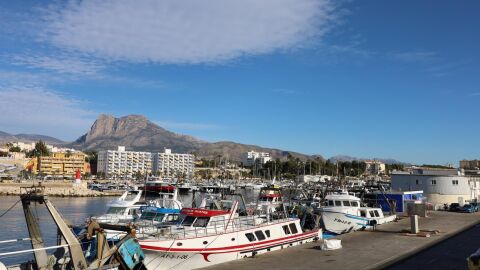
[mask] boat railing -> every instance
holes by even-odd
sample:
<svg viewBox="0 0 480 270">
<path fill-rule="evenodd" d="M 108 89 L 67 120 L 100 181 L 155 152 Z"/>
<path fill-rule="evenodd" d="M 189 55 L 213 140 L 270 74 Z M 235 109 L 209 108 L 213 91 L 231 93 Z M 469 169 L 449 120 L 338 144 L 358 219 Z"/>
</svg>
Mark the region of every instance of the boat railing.
<svg viewBox="0 0 480 270">
<path fill-rule="evenodd" d="M 206 227 L 184 226 L 177 225 L 167 226 L 160 226 L 146 230 L 142 230 L 147 234 L 156 238 L 175 239 L 180 239 L 196 237 L 211 236 L 225 233 L 236 232 L 253 228 L 263 225 L 270 225 L 284 222 L 290 219 L 285 215 L 278 215 L 274 217 L 260 216 L 248 216 L 236 217 L 230 220 L 230 223 L 226 220 L 210 221 Z"/>
</svg>

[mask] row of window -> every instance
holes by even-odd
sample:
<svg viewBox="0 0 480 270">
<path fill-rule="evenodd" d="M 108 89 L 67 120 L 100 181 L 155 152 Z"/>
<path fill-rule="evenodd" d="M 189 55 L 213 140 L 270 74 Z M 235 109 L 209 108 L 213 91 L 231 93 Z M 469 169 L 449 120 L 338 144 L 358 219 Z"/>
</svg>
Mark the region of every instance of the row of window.
<svg viewBox="0 0 480 270">
<path fill-rule="evenodd" d="M 452 180 L 452 185 L 454 186 L 458 186 L 459 182 L 459 180 Z M 435 185 L 437 184 L 437 180 L 436 179 L 432 179 L 431 181 L 430 179 L 430 183 L 431 185 Z M 422 181 L 417 179 L 415 183 L 417 184 L 415 185 L 421 185 L 422 183 Z"/>
<path fill-rule="evenodd" d="M 260 230 L 256 231 L 255 230 L 254 234 L 252 233 L 246 233 L 245 235 L 247 239 L 251 242 L 258 241 L 256 240 L 260 241 L 265 240 L 267 237 L 270 238 L 270 230 L 265 230 L 264 232 Z"/>
<path fill-rule="evenodd" d="M 353 207 L 358 207 L 359 205 L 357 201 L 345 201 L 329 200 L 327 204 L 329 206 L 342 206 L 343 203 L 343 206 L 348 206 L 348 207 L 352 206 Z"/>
</svg>

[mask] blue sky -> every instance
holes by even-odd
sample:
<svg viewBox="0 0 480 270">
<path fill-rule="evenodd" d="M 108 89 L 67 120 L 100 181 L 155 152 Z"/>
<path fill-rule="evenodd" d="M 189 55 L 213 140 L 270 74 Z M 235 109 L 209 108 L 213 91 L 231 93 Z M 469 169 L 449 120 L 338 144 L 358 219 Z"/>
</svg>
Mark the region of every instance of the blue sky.
<svg viewBox="0 0 480 270">
<path fill-rule="evenodd" d="M 417 163 L 457 164 L 460 159 L 479 158 L 480 143 L 478 139 L 480 128 L 476 122 L 480 109 L 480 64 L 478 51 L 480 47 L 480 3 L 476 1 L 409 1 L 247 0 L 187 0 L 165 1 L 144 0 L 100 1 L 85 0 L 67 2 L 7 1 L 0 4 L 0 130 L 13 133 L 40 133 L 71 141 L 86 132 L 99 113 L 107 113 L 115 115 L 142 114 L 165 128 L 211 141 L 228 140 L 326 156 L 342 154 L 368 158 L 379 157 Z"/>
</svg>

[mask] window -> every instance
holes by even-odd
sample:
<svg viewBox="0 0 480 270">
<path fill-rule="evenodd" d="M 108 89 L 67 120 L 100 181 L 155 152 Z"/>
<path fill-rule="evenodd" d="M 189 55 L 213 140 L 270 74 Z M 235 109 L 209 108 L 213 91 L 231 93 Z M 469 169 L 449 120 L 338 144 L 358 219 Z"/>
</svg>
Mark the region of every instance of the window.
<svg viewBox="0 0 480 270">
<path fill-rule="evenodd" d="M 341 201 L 335 201 L 335 206 L 342 206 Z"/>
<path fill-rule="evenodd" d="M 457 186 L 458 184 L 458 180 L 452 180 L 452 185 Z"/>
<path fill-rule="evenodd" d="M 416 179 L 415 182 L 416 185 L 421 185 L 422 184 L 421 180 Z"/>
<path fill-rule="evenodd" d="M 127 208 L 121 207 L 111 207 L 107 210 L 107 214 L 114 214 L 123 215 L 126 209 Z"/>
<path fill-rule="evenodd" d="M 350 206 L 350 201 L 343 201 L 343 205 L 346 206 Z"/>
<path fill-rule="evenodd" d="M 377 210 L 374 211 L 375 217 L 379 217 L 380 216 Z"/>
<path fill-rule="evenodd" d="M 255 234 L 258 240 L 261 241 L 266 239 L 266 238 L 262 231 L 255 231 Z"/>
<path fill-rule="evenodd" d="M 290 231 L 287 225 L 282 226 L 283 229 L 285 234 L 287 235 L 290 234 Z"/>
<path fill-rule="evenodd" d="M 256 241 L 256 240 L 255 236 L 251 233 L 246 233 L 245 235 L 250 242 Z"/>
<path fill-rule="evenodd" d="M 361 217 L 366 217 L 366 212 L 363 210 L 361 210 L 360 213 Z"/>
<path fill-rule="evenodd" d="M 270 238 L 270 230 L 266 230 L 265 233 L 268 238 Z"/>
<path fill-rule="evenodd" d="M 298 232 L 298 231 L 295 223 L 290 223 L 289 226 L 292 233 L 293 234 L 299 233 Z"/>
<path fill-rule="evenodd" d="M 354 201 L 353 201 L 351 202 L 351 206 L 356 207 L 360 206 L 358 204 L 358 202 Z"/>
<path fill-rule="evenodd" d="M 369 211 L 370 217 L 375 217 L 374 211 Z"/>
<path fill-rule="evenodd" d="M 328 202 L 328 206 L 334 206 L 334 201 L 330 200 Z"/>
<path fill-rule="evenodd" d="M 431 181 L 431 185 L 436 185 L 436 180 L 434 179 L 432 180 Z"/>
</svg>

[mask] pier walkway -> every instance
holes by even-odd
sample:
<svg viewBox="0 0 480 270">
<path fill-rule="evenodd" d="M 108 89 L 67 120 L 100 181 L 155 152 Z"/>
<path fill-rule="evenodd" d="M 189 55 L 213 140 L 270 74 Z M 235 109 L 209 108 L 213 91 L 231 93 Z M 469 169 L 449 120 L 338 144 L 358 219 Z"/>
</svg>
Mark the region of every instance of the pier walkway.
<svg viewBox="0 0 480 270">
<path fill-rule="evenodd" d="M 232 270 L 255 269 L 272 269 L 276 270 L 291 269 L 337 269 L 380 269 L 390 266 L 397 267 L 402 264 L 402 260 L 440 243 L 464 231 L 468 231 L 480 222 L 480 212 L 471 214 L 436 211 L 430 213 L 428 218 L 419 218 L 420 230 L 439 230 L 440 234 L 433 234 L 429 237 L 407 236 L 400 231 L 410 229 L 410 218 L 404 218 L 397 222 L 378 226 L 378 231 L 359 231 L 339 236 L 335 239 L 341 239 L 343 248 L 339 250 L 329 251 L 319 250 L 320 242 L 306 244 L 257 256 L 253 258 L 247 258 L 210 267 L 205 269 L 211 270 L 228 269 Z M 464 269 L 466 265 L 465 257 L 458 262 L 458 266 L 449 269 Z M 467 245 L 463 247 L 473 249 L 465 251 L 469 255 L 480 247 L 480 242 L 477 246 Z M 437 264 L 432 260 L 430 267 L 438 265 L 443 262 L 439 259 Z"/>
</svg>

